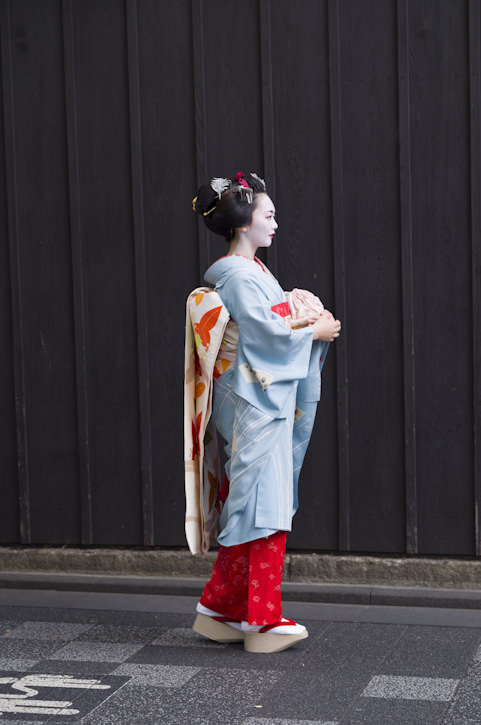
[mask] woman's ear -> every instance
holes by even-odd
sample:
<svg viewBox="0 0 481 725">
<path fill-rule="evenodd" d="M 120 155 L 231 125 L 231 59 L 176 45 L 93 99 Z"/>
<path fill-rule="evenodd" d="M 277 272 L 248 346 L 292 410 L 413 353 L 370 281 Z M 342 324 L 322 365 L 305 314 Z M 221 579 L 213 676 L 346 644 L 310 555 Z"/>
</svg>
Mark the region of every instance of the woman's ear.
<svg viewBox="0 0 481 725">
<path fill-rule="evenodd" d="M 238 230 L 238 231 L 243 232 L 247 232 L 248 228 L 247 224 L 246 226 L 239 227 Z"/>
</svg>

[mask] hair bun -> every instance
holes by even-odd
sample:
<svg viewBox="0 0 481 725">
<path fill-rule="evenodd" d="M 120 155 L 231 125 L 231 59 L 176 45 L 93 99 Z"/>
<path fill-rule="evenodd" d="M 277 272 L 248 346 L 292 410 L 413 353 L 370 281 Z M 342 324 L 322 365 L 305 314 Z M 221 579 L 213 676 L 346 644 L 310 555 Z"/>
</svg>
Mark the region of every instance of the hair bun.
<svg viewBox="0 0 481 725">
<path fill-rule="evenodd" d="M 266 184 L 256 173 L 239 172 L 232 178 L 217 177 L 213 178 L 210 183 L 200 187 L 193 201 L 193 208 L 196 213 L 202 216 L 204 222 L 208 229 L 214 233 L 222 236 L 229 242 L 234 238 L 237 229 L 251 224 L 256 201 L 256 195 L 266 193 Z"/>
<path fill-rule="evenodd" d="M 200 215 L 204 215 L 213 209 L 218 198 L 217 194 L 210 185 L 202 185 L 199 189 L 196 197 L 193 202 L 193 210 Z"/>
</svg>

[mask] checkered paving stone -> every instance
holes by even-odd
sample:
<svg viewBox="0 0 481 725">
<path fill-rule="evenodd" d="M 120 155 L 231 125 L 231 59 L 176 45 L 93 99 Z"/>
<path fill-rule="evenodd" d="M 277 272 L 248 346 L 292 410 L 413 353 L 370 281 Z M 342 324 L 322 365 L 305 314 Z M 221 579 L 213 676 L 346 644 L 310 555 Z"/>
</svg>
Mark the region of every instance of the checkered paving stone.
<svg viewBox="0 0 481 725">
<path fill-rule="evenodd" d="M 125 643 L 144 644 L 149 643 L 158 636 L 162 632 L 167 630 L 167 628 L 142 626 L 98 625 L 93 625 L 88 630 L 76 637 L 76 642 L 84 642 Z"/>
<path fill-rule="evenodd" d="M 477 655 L 472 665 L 468 670 L 457 690 L 455 696 L 447 714 L 444 725 L 478 725 L 481 721 L 481 661 Z M 478 716 L 473 718 L 473 713 L 478 713 Z"/>
<path fill-rule="evenodd" d="M 73 621 L 33 621 L 0 623 L 0 725 L 35 725 L 68 722 L 86 725 L 250 725 L 421 725 L 481 725 L 481 651 L 479 630 L 338 622 L 309 626 L 312 637 L 287 651 L 272 655 L 251 655 L 243 651 L 242 645 L 220 645 L 200 637 L 187 626 L 188 618 L 164 617 L 159 627 L 151 616 L 136 621 L 133 615 L 109 625 L 106 619 L 93 622 L 90 615 L 82 622 L 79 615 Z"/>
<path fill-rule="evenodd" d="M 375 674 L 397 675 L 408 677 L 412 676 L 453 679 L 457 680 L 478 647 L 479 639 L 479 631 L 475 629 L 438 627 L 434 626 L 427 627 L 411 626 L 403 629 L 396 646 L 392 648 L 383 662 L 382 670 Z"/>
<path fill-rule="evenodd" d="M 153 688 L 149 686 L 135 685 L 128 683 L 111 698 L 100 705 L 81 720 L 81 725 L 173 725 L 169 710 L 169 702 L 163 696 L 161 688 Z M 192 725 L 197 721 L 186 719 L 182 725 Z"/>
<path fill-rule="evenodd" d="M 18 659 L 8 658 L 10 659 L 0 659 L 0 670 L 6 670 L 4 669 L 14 670 L 17 672 L 25 671 L 29 670 L 36 665 L 38 660 L 34 660 Z"/>
<path fill-rule="evenodd" d="M 400 676 L 374 676 L 361 694 L 365 697 L 372 697 L 390 699 L 425 700 L 432 701 L 450 701 L 459 683 L 459 680 L 439 678 L 407 677 Z"/>
<path fill-rule="evenodd" d="M 221 648 L 225 649 L 228 645 L 221 645 L 211 640 L 205 638 L 195 632 L 189 628 L 177 628 L 173 629 L 169 629 L 160 637 L 151 642 L 152 645 L 157 646 L 184 647 L 193 647 L 191 646 L 206 648 Z"/>
<path fill-rule="evenodd" d="M 242 722 L 242 725 L 339 725 L 338 721 L 332 721 L 294 720 L 262 718 L 248 718 Z"/>
<path fill-rule="evenodd" d="M 46 659 L 38 661 L 29 671 L 33 673 L 46 673 L 64 675 L 72 675 L 86 677 L 93 677 L 98 678 L 110 674 L 119 666 L 119 662 L 79 661 L 70 661 Z"/>
<path fill-rule="evenodd" d="M 1 636 L 2 639 L 28 639 L 40 641 L 43 640 L 57 640 L 69 641 L 76 638 L 82 633 L 90 629 L 91 625 L 66 623 L 38 622 L 27 621 L 12 628 Z"/>
<path fill-rule="evenodd" d="M 25 639 L 15 638 L 10 640 L 0 639 L 0 660 L 5 661 L 9 663 L 15 660 L 37 660 L 46 658 L 53 654 L 59 647 L 64 645 L 64 642 L 57 640 L 50 641 L 42 640 Z"/>
<path fill-rule="evenodd" d="M 196 673 L 200 671 L 200 667 L 191 667 L 156 665 L 144 665 L 132 663 L 125 663 L 116 669 L 112 674 L 121 675 L 125 675 L 133 678 L 132 682 L 144 685 L 148 685 L 156 687 L 170 687 L 168 688 L 180 687 L 186 684 Z"/>
<path fill-rule="evenodd" d="M 131 644 L 88 642 L 71 642 L 54 653 L 50 655 L 49 659 L 72 661 L 72 660 L 89 661 L 105 661 L 122 662 L 129 658 L 142 648 L 143 644 Z"/>
<path fill-rule="evenodd" d="M 338 720 L 344 725 L 441 725 L 448 706 L 446 702 L 436 702 L 409 700 L 388 700 L 381 698 L 360 698 L 355 700 L 351 708 Z"/>
</svg>

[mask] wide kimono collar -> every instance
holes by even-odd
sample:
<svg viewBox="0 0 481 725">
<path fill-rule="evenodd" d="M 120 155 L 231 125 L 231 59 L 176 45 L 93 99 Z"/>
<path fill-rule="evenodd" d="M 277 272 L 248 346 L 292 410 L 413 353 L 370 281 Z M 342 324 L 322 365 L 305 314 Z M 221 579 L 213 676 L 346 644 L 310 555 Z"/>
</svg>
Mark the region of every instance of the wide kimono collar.
<svg viewBox="0 0 481 725">
<path fill-rule="evenodd" d="M 260 286 L 264 288 L 270 288 L 278 294 L 281 287 L 275 278 L 265 265 L 259 259 L 252 260 L 240 255 L 227 255 L 215 261 L 207 270 L 204 276 L 207 283 L 219 288 L 233 275 L 241 273 L 255 279 Z"/>
</svg>

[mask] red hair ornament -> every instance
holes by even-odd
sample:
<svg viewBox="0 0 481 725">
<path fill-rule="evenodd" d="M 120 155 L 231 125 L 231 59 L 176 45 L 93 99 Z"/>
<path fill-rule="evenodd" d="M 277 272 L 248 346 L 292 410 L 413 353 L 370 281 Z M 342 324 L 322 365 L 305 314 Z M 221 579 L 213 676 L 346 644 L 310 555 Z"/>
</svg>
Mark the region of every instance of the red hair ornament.
<svg viewBox="0 0 481 725">
<path fill-rule="evenodd" d="M 238 172 L 235 177 L 235 181 L 239 184 L 237 190 L 241 192 L 241 195 L 245 197 L 249 204 L 251 204 L 253 199 L 253 191 L 249 186 L 246 180 L 245 180 L 243 172 Z"/>
<path fill-rule="evenodd" d="M 235 179 L 238 183 L 240 185 L 246 188 L 250 188 L 245 180 L 243 172 L 238 172 L 235 177 Z"/>
</svg>

